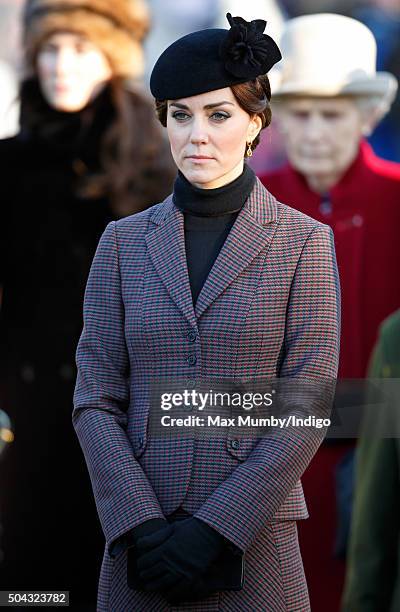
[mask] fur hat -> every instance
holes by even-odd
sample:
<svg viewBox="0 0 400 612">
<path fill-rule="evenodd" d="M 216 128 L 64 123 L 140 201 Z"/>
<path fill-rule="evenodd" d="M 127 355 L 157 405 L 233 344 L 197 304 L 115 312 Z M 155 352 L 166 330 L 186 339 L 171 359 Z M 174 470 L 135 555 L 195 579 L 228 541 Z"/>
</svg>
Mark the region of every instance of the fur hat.
<svg viewBox="0 0 400 612">
<path fill-rule="evenodd" d="M 27 0 L 24 15 L 24 25 L 23 38 L 25 53 L 26 70 L 30 74 L 36 74 L 35 66 L 37 54 L 43 41 L 54 33 L 62 31 L 75 32 L 81 34 L 98 46 L 108 59 L 115 75 L 130 78 L 137 78 L 143 75 L 144 63 L 143 52 L 141 43 L 148 31 L 150 23 L 149 13 L 145 0 Z"/>
</svg>

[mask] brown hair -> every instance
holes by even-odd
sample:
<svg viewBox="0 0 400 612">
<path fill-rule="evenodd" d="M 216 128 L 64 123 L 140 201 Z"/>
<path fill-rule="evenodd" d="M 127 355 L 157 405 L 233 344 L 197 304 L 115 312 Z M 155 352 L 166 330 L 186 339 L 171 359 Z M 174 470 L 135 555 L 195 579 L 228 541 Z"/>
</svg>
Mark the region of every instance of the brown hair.
<svg viewBox="0 0 400 612">
<path fill-rule="evenodd" d="M 78 113 L 68 113 L 70 120 L 79 122 L 76 143 L 76 154 L 79 159 L 79 144 L 83 144 L 83 153 L 86 146 L 95 146 L 99 164 L 95 170 L 89 172 L 78 158 L 76 182 L 73 189 L 78 197 L 95 198 L 105 196 L 109 198 L 111 209 L 116 217 L 120 217 L 139 211 L 161 200 L 170 192 L 176 172 L 170 153 L 168 144 L 157 124 L 151 102 L 138 90 L 128 89 L 123 79 L 114 76 L 104 93 L 107 97 L 106 101 L 95 102 Z M 21 106 L 21 133 L 54 142 L 63 138 L 63 131 L 66 127 L 66 113 L 60 113 L 49 107 L 44 99 L 37 79 L 30 79 L 22 82 L 20 90 Z M 91 142 L 91 137 L 98 138 L 98 142 Z"/>
<path fill-rule="evenodd" d="M 240 84 L 230 86 L 236 100 L 241 108 L 251 116 L 257 115 L 261 118 L 262 124 L 261 130 L 267 127 L 271 124 L 272 115 L 270 106 L 271 92 L 269 80 L 267 75 L 259 75 L 256 79 Z M 168 100 L 155 100 L 157 116 L 161 124 L 166 128 L 167 124 Z M 252 143 L 251 147 L 253 151 L 260 142 L 260 135 L 259 133 Z"/>
</svg>

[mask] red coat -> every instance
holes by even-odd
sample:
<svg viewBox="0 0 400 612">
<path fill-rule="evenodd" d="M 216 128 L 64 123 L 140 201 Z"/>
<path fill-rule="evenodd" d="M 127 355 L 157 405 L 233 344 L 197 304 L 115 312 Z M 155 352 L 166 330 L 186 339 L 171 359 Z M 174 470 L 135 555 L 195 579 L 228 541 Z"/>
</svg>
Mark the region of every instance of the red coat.
<svg viewBox="0 0 400 612">
<path fill-rule="evenodd" d="M 369 356 L 373 347 L 380 322 L 400 306 L 399 246 L 400 242 L 400 164 L 386 161 L 377 157 L 367 142 L 362 140 L 358 156 L 345 175 L 331 191 L 329 195 L 330 206 L 324 203 L 329 198 L 323 198 L 309 188 L 303 176 L 288 165 L 262 177 L 262 181 L 270 192 L 281 201 L 322 222 L 330 225 L 334 229 L 336 251 L 342 290 L 342 326 L 339 376 L 346 378 L 359 378 L 365 375 Z"/>
</svg>

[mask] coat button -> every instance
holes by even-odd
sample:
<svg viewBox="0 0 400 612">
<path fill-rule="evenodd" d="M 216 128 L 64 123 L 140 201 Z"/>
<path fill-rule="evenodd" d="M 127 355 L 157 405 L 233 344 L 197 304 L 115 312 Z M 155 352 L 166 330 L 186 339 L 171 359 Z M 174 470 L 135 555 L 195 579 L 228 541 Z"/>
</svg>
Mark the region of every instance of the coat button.
<svg viewBox="0 0 400 612">
<path fill-rule="evenodd" d="M 231 441 L 231 448 L 235 450 L 238 450 L 240 447 L 240 441 L 236 439 L 235 439 Z"/>
<path fill-rule="evenodd" d="M 332 212 L 332 204 L 329 200 L 325 200 L 320 203 L 319 208 L 320 212 L 325 216 L 330 215 Z"/>
<path fill-rule="evenodd" d="M 190 365 L 195 365 L 197 361 L 197 357 L 194 355 L 189 355 L 187 358 L 187 363 Z"/>
<path fill-rule="evenodd" d="M 141 448 L 143 447 L 144 441 L 143 437 L 139 437 L 138 440 L 138 447 Z"/>
<path fill-rule="evenodd" d="M 197 337 L 197 335 L 195 331 L 192 330 L 187 333 L 187 337 L 190 342 L 195 342 Z"/>
<path fill-rule="evenodd" d="M 189 389 L 193 389 L 194 388 L 196 383 L 195 379 L 187 379 L 186 383 L 186 387 Z"/>
</svg>

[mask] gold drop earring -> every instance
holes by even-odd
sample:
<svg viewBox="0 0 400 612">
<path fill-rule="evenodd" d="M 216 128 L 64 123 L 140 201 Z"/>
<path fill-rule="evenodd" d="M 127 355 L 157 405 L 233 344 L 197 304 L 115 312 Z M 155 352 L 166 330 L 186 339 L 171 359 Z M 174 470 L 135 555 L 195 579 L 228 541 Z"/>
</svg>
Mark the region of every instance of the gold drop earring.
<svg viewBox="0 0 400 612">
<path fill-rule="evenodd" d="M 251 148 L 252 143 L 250 142 L 248 142 L 247 145 L 248 149 L 247 147 L 246 155 L 247 157 L 251 157 L 253 155 L 252 146 Z"/>
</svg>

